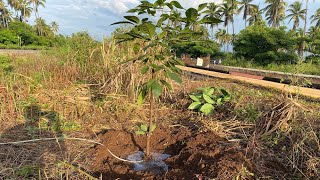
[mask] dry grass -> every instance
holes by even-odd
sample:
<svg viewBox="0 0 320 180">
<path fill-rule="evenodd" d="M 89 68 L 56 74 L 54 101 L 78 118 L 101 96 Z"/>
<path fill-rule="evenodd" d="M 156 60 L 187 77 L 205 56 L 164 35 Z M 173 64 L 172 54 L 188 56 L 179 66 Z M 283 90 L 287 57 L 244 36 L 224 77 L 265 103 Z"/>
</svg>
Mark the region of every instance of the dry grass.
<svg viewBox="0 0 320 180">
<path fill-rule="evenodd" d="M 61 135 L 59 130 L 68 137 L 77 137 L 91 139 L 97 139 L 99 133 L 109 129 L 123 129 L 133 132 L 135 125 L 148 121 L 148 105 L 138 107 L 135 102 L 139 87 L 145 80 L 139 73 L 139 65 L 125 62 L 130 58 L 135 57 L 130 44 L 116 45 L 113 40 L 109 43 L 104 43 L 91 52 L 86 69 L 82 69 L 72 58 L 72 55 L 68 55 L 69 60 L 62 60 L 57 56 L 42 54 L 38 56 L 12 56 L 13 72 L 0 76 L 0 142 L 38 138 L 53 137 Z M 279 179 L 289 179 L 295 177 L 314 179 L 320 176 L 319 168 L 320 158 L 319 132 L 320 106 L 319 102 L 315 102 L 291 98 L 280 95 L 273 91 L 253 86 L 225 80 L 213 79 L 185 74 L 183 86 L 174 86 L 174 91 L 163 96 L 157 104 L 156 119 L 163 127 L 178 126 L 183 126 L 199 131 L 212 131 L 233 143 L 237 143 L 247 150 L 247 157 L 257 164 L 258 176 Z M 88 153 L 93 145 L 89 143 L 70 141 L 58 142 L 43 142 L 14 146 L 0 146 L 0 178 L 6 177 L 13 179 L 24 178 L 29 179 L 85 179 L 91 176 L 86 170 Z M 232 101 L 219 108 L 213 116 L 208 117 L 186 110 L 190 100 L 187 95 L 197 88 L 204 86 L 224 87 L 229 90 L 233 97 Z"/>
</svg>

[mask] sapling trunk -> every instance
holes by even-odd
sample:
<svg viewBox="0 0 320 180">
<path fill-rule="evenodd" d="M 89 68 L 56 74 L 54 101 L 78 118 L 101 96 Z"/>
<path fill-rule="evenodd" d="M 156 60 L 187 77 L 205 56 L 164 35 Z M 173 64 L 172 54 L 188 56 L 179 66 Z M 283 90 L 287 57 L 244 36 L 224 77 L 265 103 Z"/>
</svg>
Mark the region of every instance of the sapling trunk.
<svg viewBox="0 0 320 180">
<path fill-rule="evenodd" d="M 145 158 L 148 159 L 150 158 L 151 150 L 151 135 L 152 137 L 151 132 L 152 134 L 151 129 L 153 121 L 153 108 L 154 98 L 151 90 L 150 92 L 150 113 L 149 120 L 148 131 L 146 143 L 146 154 Z M 154 79 L 154 72 L 152 72 L 152 79 Z"/>
</svg>

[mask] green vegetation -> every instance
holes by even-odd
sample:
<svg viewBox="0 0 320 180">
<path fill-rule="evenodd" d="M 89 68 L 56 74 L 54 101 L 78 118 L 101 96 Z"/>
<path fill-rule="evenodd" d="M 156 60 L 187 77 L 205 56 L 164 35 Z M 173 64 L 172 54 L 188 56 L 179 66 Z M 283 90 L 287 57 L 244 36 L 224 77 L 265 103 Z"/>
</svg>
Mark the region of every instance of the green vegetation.
<svg viewBox="0 0 320 180">
<path fill-rule="evenodd" d="M 153 111 L 154 105 L 154 101 L 160 97 L 164 89 L 171 90 L 171 86 L 168 80 L 172 80 L 178 83 L 182 83 L 181 77 L 179 75 L 179 69 L 174 65 L 179 65 L 183 64 L 174 55 L 171 50 L 170 45 L 179 43 L 180 42 L 190 42 L 194 41 L 194 36 L 199 38 L 201 42 L 201 37 L 204 32 L 199 27 L 203 24 L 212 24 L 222 22 L 218 19 L 209 17 L 201 17 L 202 11 L 206 6 L 200 5 L 197 9 L 191 8 L 185 10 L 185 16 L 182 16 L 181 13 L 175 13 L 177 9 L 182 10 L 184 9 L 179 2 L 175 1 L 167 2 L 164 0 L 158 0 L 153 4 L 143 0 L 140 5 L 135 8 L 128 11 L 130 13 L 137 13 L 142 16 L 123 16 L 127 20 L 122 22 L 113 23 L 113 25 L 120 24 L 129 24 L 133 25 L 132 29 L 128 32 L 118 34 L 116 37 L 119 43 L 130 41 L 134 41 L 133 50 L 136 53 L 143 52 L 143 54 L 132 59 L 135 63 L 137 60 L 142 67 L 140 72 L 146 77 L 146 81 L 141 87 L 141 91 L 138 100 L 138 104 L 143 104 L 146 97 L 149 96 L 150 110 L 149 122 L 148 126 L 141 125 L 140 132 L 147 132 L 148 130 L 147 136 L 145 156 L 146 160 L 150 158 L 151 137 L 154 125 L 153 126 L 154 118 Z M 148 20 L 155 16 L 160 9 L 160 19 L 155 23 L 150 20 Z M 164 13 L 164 7 L 171 9 L 169 13 Z M 147 45 L 142 49 L 141 44 Z M 197 45 L 192 47 L 196 49 Z"/>
<path fill-rule="evenodd" d="M 193 103 L 189 105 L 188 109 L 192 110 L 196 110 L 205 114 L 206 115 L 212 114 L 215 108 L 215 107 L 219 106 L 228 101 L 231 99 L 231 95 L 224 89 L 211 87 L 208 87 L 204 88 L 199 88 L 198 90 L 202 91 L 201 92 L 191 93 L 193 94 L 189 95 L 192 100 L 194 101 Z M 217 93 L 219 92 L 220 94 Z"/>
</svg>

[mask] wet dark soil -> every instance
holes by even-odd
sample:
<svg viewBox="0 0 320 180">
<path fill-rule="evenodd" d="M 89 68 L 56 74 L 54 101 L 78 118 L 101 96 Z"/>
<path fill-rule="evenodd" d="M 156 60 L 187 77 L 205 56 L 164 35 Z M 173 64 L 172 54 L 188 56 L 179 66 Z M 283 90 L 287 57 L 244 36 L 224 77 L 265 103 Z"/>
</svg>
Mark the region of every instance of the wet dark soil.
<svg viewBox="0 0 320 180">
<path fill-rule="evenodd" d="M 255 172 L 251 162 L 245 158 L 244 153 L 240 146 L 231 143 L 210 132 L 191 132 L 188 128 L 182 127 L 176 128 L 158 128 L 152 137 L 152 152 L 170 154 L 171 156 L 165 162 L 169 167 L 168 171 L 160 175 L 156 175 L 149 172 L 132 170 L 132 164 L 118 160 L 108 153 L 107 148 L 119 157 L 124 158 L 133 153 L 144 149 L 145 145 L 146 137 L 123 131 L 118 131 L 112 130 L 98 136 L 106 147 L 99 145 L 90 150 L 91 155 L 90 170 L 96 177 L 102 177 L 104 179 L 177 179 L 232 179 L 243 176 L 244 172 Z M 242 178 L 254 179 L 250 175 Z"/>
</svg>

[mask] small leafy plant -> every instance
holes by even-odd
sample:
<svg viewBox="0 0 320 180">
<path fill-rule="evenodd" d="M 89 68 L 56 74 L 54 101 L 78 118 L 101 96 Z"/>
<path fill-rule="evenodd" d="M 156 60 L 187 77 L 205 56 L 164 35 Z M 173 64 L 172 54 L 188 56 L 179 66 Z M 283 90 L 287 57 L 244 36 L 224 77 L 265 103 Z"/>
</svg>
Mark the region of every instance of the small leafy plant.
<svg viewBox="0 0 320 180">
<path fill-rule="evenodd" d="M 224 89 L 220 88 L 220 89 L 212 87 L 204 87 L 206 88 L 201 88 L 197 89 L 200 91 L 193 93 L 189 95 L 193 101 L 194 102 L 189 105 L 188 109 L 193 110 L 204 113 L 205 115 L 209 115 L 214 111 L 215 107 L 219 106 L 228 101 L 231 99 L 231 95 Z"/>
<path fill-rule="evenodd" d="M 175 66 L 179 64 L 182 65 L 181 61 L 177 59 L 170 45 L 180 42 L 188 42 L 192 41 L 192 37 L 204 33 L 197 31 L 201 25 L 221 23 L 221 20 L 211 17 L 205 17 L 203 13 L 208 4 L 202 4 L 196 9 L 194 8 L 184 9 L 178 1 L 156 0 L 155 2 L 151 2 L 144 0 L 138 6 L 128 11 L 131 15 L 124 16 L 124 21 L 114 23 L 111 25 L 125 24 L 130 26 L 130 31 L 116 35 L 117 43 L 121 43 L 129 41 L 134 41 L 133 51 L 138 55 L 130 61 L 137 62 L 141 65 L 141 74 L 145 77 L 146 81 L 140 88 L 141 90 L 138 99 L 138 104 L 143 104 L 145 99 L 148 98 L 150 106 L 150 113 L 148 125 L 142 125 L 138 131 L 139 133 L 147 135 L 146 149 L 145 153 L 146 159 L 149 159 L 150 153 L 151 131 L 153 131 L 155 126 L 153 126 L 154 117 L 153 112 L 154 106 L 156 106 L 155 101 L 159 98 L 163 91 L 163 89 L 171 90 L 171 83 L 167 80 L 172 80 L 178 83 L 182 82 L 180 75 L 179 76 L 180 70 Z"/>
<path fill-rule="evenodd" d="M 147 135 L 148 133 L 152 133 L 156 128 L 156 124 L 153 123 L 149 129 L 148 125 L 144 124 L 142 124 L 135 129 L 137 129 L 135 133 L 139 135 Z"/>
</svg>

